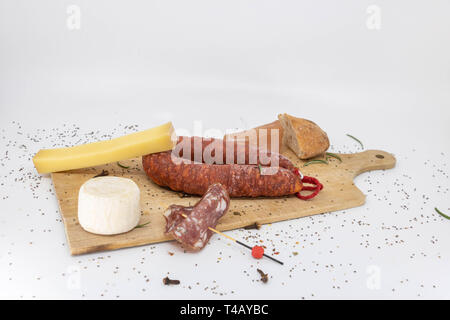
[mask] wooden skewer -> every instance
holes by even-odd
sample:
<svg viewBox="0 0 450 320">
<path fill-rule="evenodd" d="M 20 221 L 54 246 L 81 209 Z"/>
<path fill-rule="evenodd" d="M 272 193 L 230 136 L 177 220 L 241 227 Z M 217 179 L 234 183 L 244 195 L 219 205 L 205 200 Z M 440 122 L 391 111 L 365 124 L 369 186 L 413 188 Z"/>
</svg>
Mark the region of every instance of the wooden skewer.
<svg viewBox="0 0 450 320">
<path fill-rule="evenodd" d="M 241 245 L 251 250 L 253 249 L 253 248 L 240 241 L 233 238 L 213 228 L 209 227 L 208 228 L 208 229 L 231 240 L 236 243 Z M 284 264 L 284 263 L 264 253 L 263 256 L 264 256 L 282 265 Z M 187 218 L 187 215 L 183 214 L 180 215 L 184 218 Z"/>
</svg>

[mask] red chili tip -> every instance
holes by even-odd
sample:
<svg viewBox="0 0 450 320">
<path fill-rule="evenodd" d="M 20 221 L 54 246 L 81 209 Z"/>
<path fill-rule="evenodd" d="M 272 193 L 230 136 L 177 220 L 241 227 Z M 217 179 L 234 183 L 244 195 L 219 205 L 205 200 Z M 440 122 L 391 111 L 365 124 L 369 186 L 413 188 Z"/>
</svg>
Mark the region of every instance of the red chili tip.
<svg viewBox="0 0 450 320">
<path fill-rule="evenodd" d="M 260 246 L 255 245 L 252 249 L 252 256 L 256 259 L 261 259 L 263 256 L 264 252 L 264 248 Z"/>
</svg>

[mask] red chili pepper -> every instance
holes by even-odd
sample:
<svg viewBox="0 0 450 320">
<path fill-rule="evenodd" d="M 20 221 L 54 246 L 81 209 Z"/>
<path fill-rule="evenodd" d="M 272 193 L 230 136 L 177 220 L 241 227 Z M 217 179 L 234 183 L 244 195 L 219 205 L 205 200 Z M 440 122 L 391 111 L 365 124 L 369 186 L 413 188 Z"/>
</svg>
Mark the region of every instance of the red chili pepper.
<svg viewBox="0 0 450 320">
<path fill-rule="evenodd" d="M 304 200 L 308 200 L 313 198 L 323 189 L 323 185 L 315 178 L 307 176 L 303 176 L 302 180 L 300 180 L 304 183 L 306 183 L 314 185 L 315 186 L 303 186 L 302 191 L 304 190 L 309 191 L 313 191 L 311 194 L 304 196 L 300 194 L 300 192 L 296 193 L 296 196 L 300 199 Z M 297 175 L 301 176 L 299 171 L 296 167 L 293 171 Z"/>
<path fill-rule="evenodd" d="M 252 256 L 257 259 L 261 259 L 263 256 L 264 252 L 264 248 L 260 246 L 255 245 L 252 249 Z"/>
</svg>

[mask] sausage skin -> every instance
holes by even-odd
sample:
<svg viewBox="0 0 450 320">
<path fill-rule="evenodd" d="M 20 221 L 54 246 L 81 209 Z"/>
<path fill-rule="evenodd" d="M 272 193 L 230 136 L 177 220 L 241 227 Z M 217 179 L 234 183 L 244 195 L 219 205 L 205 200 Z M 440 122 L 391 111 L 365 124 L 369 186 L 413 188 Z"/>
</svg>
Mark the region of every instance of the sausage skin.
<svg viewBox="0 0 450 320">
<path fill-rule="evenodd" d="M 267 175 L 261 174 L 261 167 L 254 165 L 226 164 L 211 164 L 195 162 L 190 162 L 186 163 L 181 161 L 173 162 L 171 150 L 164 152 L 146 155 L 142 159 L 143 167 L 147 175 L 158 185 L 168 187 L 175 191 L 181 191 L 189 194 L 204 195 L 211 184 L 218 183 L 222 184 L 227 190 L 231 197 L 273 197 L 289 195 L 299 192 L 302 188 L 302 183 L 300 177 L 291 170 L 281 167 L 277 168 L 276 173 Z"/>
<path fill-rule="evenodd" d="M 261 151 L 255 146 L 250 145 L 248 141 L 237 141 L 230 139 L 226 140 L 209 138 L 178 136 L 177 146 L 174 150 L 174 155 L 189 160 L 209 164 L 248 164 L 268 166 L 274 166 L 293 170 L 295 166 L 287 157 L 275 152 Z M 183 152 L 183 147 L 190 151 L 190 153 Z M 229 154 L 227 160 L 227 153 Z"/>
</svg>

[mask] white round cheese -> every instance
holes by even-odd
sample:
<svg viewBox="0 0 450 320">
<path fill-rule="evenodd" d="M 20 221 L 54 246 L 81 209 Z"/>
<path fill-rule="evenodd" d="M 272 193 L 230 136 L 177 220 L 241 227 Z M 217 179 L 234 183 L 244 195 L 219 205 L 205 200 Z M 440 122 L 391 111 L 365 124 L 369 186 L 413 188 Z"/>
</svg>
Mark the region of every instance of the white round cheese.
<svg viewBox="0 0 450 320">
<path fill-rule="evenodd" d="M 78 205 L 78 219 L 81 226 L 88 232 L 105 235 L 117 234 L 126 232 L 136 227 L 140 219 L 140 190 L 136 183 L 129 179 L 120 177 L 105 176 L 90 179 L 83 184 L 79 190 Z"/>
</svg>

